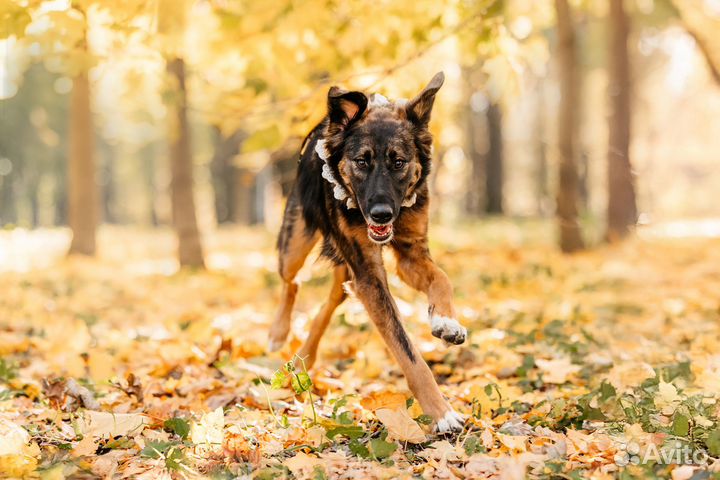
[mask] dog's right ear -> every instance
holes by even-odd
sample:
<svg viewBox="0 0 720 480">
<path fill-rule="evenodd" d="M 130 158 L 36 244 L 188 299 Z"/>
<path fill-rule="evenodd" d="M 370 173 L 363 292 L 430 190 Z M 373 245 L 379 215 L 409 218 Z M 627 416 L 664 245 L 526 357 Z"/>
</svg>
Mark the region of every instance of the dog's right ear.
<svg viewBox="0 0 720 480">
<path fill-rule="evenodd" d="M 362 92 L 354 91 L 347 91 L 333 85 L 328 92 L 328 114 L 331 126 L 337 131 L 342 130 L 346 128 L 355 121 L 361 118 L 367 107 L 368 99 Z"/>
</svg>

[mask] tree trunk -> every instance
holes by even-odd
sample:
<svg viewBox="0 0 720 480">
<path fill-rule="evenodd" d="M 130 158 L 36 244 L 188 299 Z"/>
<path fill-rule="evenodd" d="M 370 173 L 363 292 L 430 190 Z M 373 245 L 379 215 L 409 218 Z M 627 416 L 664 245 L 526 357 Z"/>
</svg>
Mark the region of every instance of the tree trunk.
<svg viewBox="0 0 720 480">
<path fill-rule="evenodd" d="M 637 211 L 633 173 L 629 156 L 631 109 L 629 58 L 627 45 L 629 32 L 629 20 L 623 8 L 623 0 L 610 0 L 610 17 L 609 93 L 611 104 L 611 113 L 609 119 L 608 180 L 607 241 L 615 241 L 629 235 L 637 220 Z"/>
<path fill-rule="evenodd" d="M 535 189 L 536 207 L 538 216 L 545 217 L 550 211 L 549 206 L 551 202 L 548 185 L 549 181 L 549 169 L 547 157 L 545 126 L 545 109 L 543 85 L 541 81 L 538 81 L 537 94 L 537 102 L 535 111 L 533 144 L 537 162 Z"/>
<path fill-rule="evenodd" d="M 586 151 L 581 151 L 578 156 L 578 179 L 579 201 L 580 209 L 584 211 L 588 210 L 590 205 L 590 173 L 589 156 Z"/>
<path fill-rule="evenodd" d="M 467 213 L 474 216 L 479 216 L 484 213 L 493 214 L 503 214 L 503 181 L 504 183 L 502 132 L 502 111 L 499 104 L 490 102 L 488 98 L 481 92 L 474 92 L 469 97 L 469 105 L 467 111 L 467 130 L 466 137 L 468 142 L 467 149 L 470 162 L 470 170 L 467 181 L 467 191 L 465 201 L 465 208 Z M 484 185 L 484 190 L 479 186 Z"/>
<path fill-rule="evenodd" d="M 146 210 L 148 213 L 148 221 L 154 228 L 160 224 L 157 211 L 156 202 L 156 196 L 157 192 L 156 183 L 156 145 L 154 141 L 150 142 L 141 148 L 139 153 L 143 167 L 146 194 Z"/>
<path fill-rule="evenodd" d="M 485 133 L 487 116 L 482 115 L 487 107 L 484 95 L 480 92 L 473 93 L 472 88 L 468 95 L 468 103 L 466 111 L 466 119 L 467 125 L 466 136 L 469 165 L 469 172 L 466 182 L 465 210 L 468 215 L 480 217 L 483 213 L 485 205 L 483 199 L 484 195 L 481 186 L 485 184 L 485 171 L 486 157 L 488 149 L 487 140 Z"/>
<path fill-rule="evenodd" d="M 210 163 L 215 207 L 216 219 L 219 224 L 237 221 L 237 174 L 237 169 L 233 163 L 233 159 L 240 151 L 240 146 L 245 135 L 240 129 L 228 137 L 223 137 L 218 127 L 214 129 L 214 152 Z"/>
<path fill-rule="evenodd" d="M 96 233 L 98 202 L 98 189 L 95 178 L 94 143 L 94 130 L 91 113 L 90 102 L 90 86 L 87 72 L 82 72 L 74 78 L 73 88 L 71 94 L 69 144 L 68 191 L 68 220 L 73 235 L 69 254 L 94 255 L 96 250 Z"/>
<path fill-rule="evenodd" d="M 115 176 L 115 167 L 117 155 L 116 146 L 108 144 L 107 142 L 101 141 L 101 151 L 103 155 L 103 166 L 101 176 L 102 193 L 101 197 L 102 213 L 103 222 L 113 224 L 118 223 L 119 219 L 117 214 Z"/>
<path fill-rule="evenodd" d="M 17 215 L 15 197 L 14 173 L 11 171 L 4 175 L 0 175 L 0 228 L 6 224 L 17 224 Z"/>
<path fill-rule="evenodd" d="M 54 187 L 53 191 L 54 209 L 53 215 L 54 219 L 54 225 L 68 225 L 69 222 L 68 217 L 68 192 L 67 188 L 68 182 L 68 162 L 64 154 L 57 154 L 54 168 L 52 173 L 54 177 Z"/>
<path fill-rule="evenodd" d="M 559 226 L 559 240 L 561 251 L 568 253 L 582 249 L 584 245 L 578 218 L 577 198 L 578 194 L 578 177 L 576 164 L 574 143 L 577 133 L 578 79 L 577 74 L 575 38 L 574 28 L 571 13 L 567 0 L 555 0 L 557 19 L 559 78 L 561 97 L 559 109 L 558 130 L 558 144 L 560 156 L 559 169 L 559 179 L 557 199 L 557 215 Z"/>
<path fill-rule="evenodd" d="M 30 219 L 30 224 L 32 229 L 37 229 L 40 225 L 40 211 L 39 188 L 37 181 L 30 186 L 29 191 L 29 201 L 31 218 Z"/>
<path fill-rule="evenodd" d="M 503 185 L 504 177 L 503 172 L 502 117 L 502 111 L 500 105 L 496 103 L 490 103 L 487 110 L 488 152 L 486 158 L 485 172 L 486 188 L 486 201 L 485 212 L 491 214 L 503 214 Z"/>
<path fill-rule="evenodd" d="M 239 224 L 246 225 L 252 225 L 257 223 L 256 200 L 256 173 L 246 168 L 238 168 L 236 171 L 235 183 L 236 199 L 236 220 Z"/>
<path fill-rule="evenodd" d="M 283 197 L 287 197 L 290 193 L 292 186 L 294 183 L 298 165 L 299 153 L 301 146 L 299 139 L 295 138 L 290 138 L 284 143 L 282 147 L 271 154 L 272 172 L 273 181 L 280 185 Z"/>
<path fill-rule="evenodd" d="M 173 102 L 170 106 L 171 124 L 170 141 L 171 185 L 171 197 L 173 222 L 178 238 L 178 253 L 181 266 L 187 266 L 204 268 L 203 252 L 197 223 L 193 189 L 193 167 L 191 154 L 190 133 L 187 115 L 187 94 L 185 78 L 185 65 L 183 59 L 175 57 L 167 61 L 167 69 L 174 82 Z"/>
</svg>

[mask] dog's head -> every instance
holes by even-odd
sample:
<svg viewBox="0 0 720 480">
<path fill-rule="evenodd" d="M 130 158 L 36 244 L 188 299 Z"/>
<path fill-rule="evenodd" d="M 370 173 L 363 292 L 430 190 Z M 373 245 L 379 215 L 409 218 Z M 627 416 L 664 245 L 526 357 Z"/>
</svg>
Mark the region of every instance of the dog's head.
<svg viewBox="0 0 720 480">
<path fill-rule="evenodd" d="M 325 147 L 329 156 L 328 163 L 333 173 L 358 206 L 368 226 L 368 237 L 376 243 L 387 243 L 393 238 L 393 224 L 403 206 L 410 206 L 415 202 L 416 190 L 423 185 L 430 169 L 432 139 L 428 127 L 435 96 L 445 80 L 441 71 L 434 76 L 428 85 L 412 100 L 389 101 L 377 93 L 368 98 L 363 92 L 343 90 L 333 86 L 328 93 L 328 124 L 324 133 Z"/>
</svg>

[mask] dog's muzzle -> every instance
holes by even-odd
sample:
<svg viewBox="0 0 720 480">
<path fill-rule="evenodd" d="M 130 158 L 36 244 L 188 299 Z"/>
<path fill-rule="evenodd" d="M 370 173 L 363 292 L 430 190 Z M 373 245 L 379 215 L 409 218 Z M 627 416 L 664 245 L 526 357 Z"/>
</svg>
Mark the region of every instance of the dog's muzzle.
<svg viewBox="0 0 720 480">
<path fill-rule="evenodd" d="M 376 243 L 383 244 L 388 242 L 392 239 L 393 233 L 393 226 L 392 222 L 394 215 L 393 208 L 389 205 L 384 203 L 380 203 L 372 206 L 369 211 L 368 228 L 368 235 L 371 240 Z"/>
<path fill-rule="evenodd" d="M 368 226 L 368 237 L 374 242 L 380 244 L 384 244 L 388 242 L 392 239 L 393 235 L 393 224 L 391 223 L 383 225 L 378 225 L 369 223 Z"/>
</svg>

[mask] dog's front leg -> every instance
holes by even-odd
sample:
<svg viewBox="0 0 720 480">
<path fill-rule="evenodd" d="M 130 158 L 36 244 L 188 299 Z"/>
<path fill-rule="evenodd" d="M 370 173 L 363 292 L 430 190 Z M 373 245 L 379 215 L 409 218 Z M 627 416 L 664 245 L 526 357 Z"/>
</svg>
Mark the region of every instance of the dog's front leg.
<svg viewBox="0 0 720 480">
<path fill-rule="evenodd" d="M 364 268 L 354 268 L 355 293 L 365 307 L 370 317 L 377 327 L 387 345 L 403 371 L 410 389 L 425 413 L 436 421 L 436 431 L 443 433 L 462 430 L 463 418 L 454 411 L 443 397 L 430 369 L 410 340 L 401 323 L 397 307 L 388 289 L 385 272 L 380 265 L 369 268 L 365 264 Z"/>
<path fill-rule="evenodd" d="M 453 290 L 451 282 L 445 272 L 437 266 L 431 258 L 426 241 L 406 244 L 399 243 L 395 249 L 398 268 L 398 274 L 403 281 L 417 290 L 427 294 L 429 307 L 429 321 L 434 336 L 452 344 L 461 344 L 466 340 L 467 330 L 458 321 L 453 302 Z"/>
</svg>

